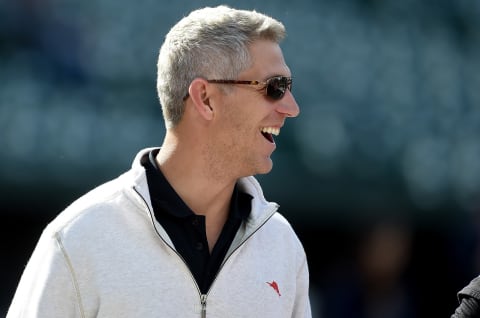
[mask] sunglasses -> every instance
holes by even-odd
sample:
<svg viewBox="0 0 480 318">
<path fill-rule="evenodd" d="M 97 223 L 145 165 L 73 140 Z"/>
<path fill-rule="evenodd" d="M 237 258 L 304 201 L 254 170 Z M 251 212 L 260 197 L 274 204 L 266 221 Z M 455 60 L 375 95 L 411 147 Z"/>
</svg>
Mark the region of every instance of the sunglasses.
<svg viewBox="0 0 480 318">
<path fill-rule="evenodd" d="M 292 78 L 283 76 L 275 76 L 266 80 L 265 82 L 253 80 L 254 81 L 242 80 L 219 80 L 215 79 L 211 80 L 206 80 L 210 83 L 227 84 L 233 84 L 256 85 L 265 85 L 265 95 L 274 100 L 280 100 L 285 94 L 287 90 L 292 90 Z"/>
</svg>

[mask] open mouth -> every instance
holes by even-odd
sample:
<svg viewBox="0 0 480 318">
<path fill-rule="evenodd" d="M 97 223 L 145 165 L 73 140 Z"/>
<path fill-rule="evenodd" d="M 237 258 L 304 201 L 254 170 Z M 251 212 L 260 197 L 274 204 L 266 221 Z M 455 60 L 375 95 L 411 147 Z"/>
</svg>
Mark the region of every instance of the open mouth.
<svg viewBox="0 0 480 318">
<path fill-rule="evenodd" d="M 261 130 L 261 132 L 265 139 L 267 139 L 270 143 L 274 143 L 274 140 L 273 135 L 277 136 L 278 135 L 279 135 L 280 130 L 279 128 L 269 127 L 263 127 Z"/>
</svg>

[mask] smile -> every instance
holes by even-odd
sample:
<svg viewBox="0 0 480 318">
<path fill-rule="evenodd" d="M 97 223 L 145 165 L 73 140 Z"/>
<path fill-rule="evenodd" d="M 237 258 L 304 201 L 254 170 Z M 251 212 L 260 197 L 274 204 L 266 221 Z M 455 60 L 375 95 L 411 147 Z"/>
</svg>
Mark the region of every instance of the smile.
<svg viewBox="0 0 480 318">
<path fill-rule="evenodd" d="M 274 143 L 274 140 L 272 135 L 278 136 L 280 132 L 280 130 L 279 128 L 271 127 L 264 127 L 260 129 L 260 130 L 262 134 L 269 142 Z"/>
</svg>

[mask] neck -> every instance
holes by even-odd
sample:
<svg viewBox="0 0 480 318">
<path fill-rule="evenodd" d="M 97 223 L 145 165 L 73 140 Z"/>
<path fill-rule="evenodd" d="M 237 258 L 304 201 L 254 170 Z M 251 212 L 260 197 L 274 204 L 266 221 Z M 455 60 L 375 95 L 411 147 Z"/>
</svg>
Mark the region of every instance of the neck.
<svg viewBox="0 0 480 318">
<path fill-rule="evenodd" d="M 161 171 L 180 197 L 194 213 L 205 216 L 206 222 L 207 239 L 211 250 L 215 244 L 226 220 L 228 216 L 231 197 L 236 180 L 231 178 L 222 178 L 220 173 L 214 173 L 211 171 L 213 162 L 209 162 L 210 158 L 205 153 L 205 149 L 201 148 L 193 135 L 181 143 L 176 132 L 170 131 L 166 134 L 164 142 L 156 158 L 157 163 Z"/>
</svg>

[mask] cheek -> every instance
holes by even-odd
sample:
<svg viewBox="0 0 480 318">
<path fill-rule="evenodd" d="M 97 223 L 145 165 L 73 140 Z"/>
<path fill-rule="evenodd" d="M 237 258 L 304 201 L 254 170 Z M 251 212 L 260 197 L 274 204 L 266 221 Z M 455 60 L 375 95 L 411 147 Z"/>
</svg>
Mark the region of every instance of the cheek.
<svg viewBox="0 0 480 318">
<path fill-rule="evenodd" d="M 221 118 L 220 118 L 224 131 L 230 133 L 230 138 L 240 143 L 246 142 L 251 144 L 253 139 L 257 137 L 256 133 L 260 134 L 259 129 L 259 123 L 262 119 L 261 118 L 262 105 L 259 100 L 260 96 L 254 92 L 249 91 L 241 96 L 237 96 L 221 106 Z"/>
<path fill-rule="evenodd" d="M 236 135 L 235 138 L 245 137 L 251 134 L 253 127 L 252 122 L 252 116 L 244 110 L 236 108 L 238 110 L 233 112 L 234 108 L 232 106 L 231 110 L 225 113 L 225 122 L 224 120 L 226 131 L 230 131 Z"/>
</svg>

